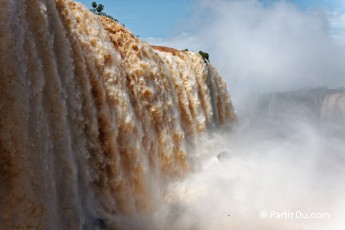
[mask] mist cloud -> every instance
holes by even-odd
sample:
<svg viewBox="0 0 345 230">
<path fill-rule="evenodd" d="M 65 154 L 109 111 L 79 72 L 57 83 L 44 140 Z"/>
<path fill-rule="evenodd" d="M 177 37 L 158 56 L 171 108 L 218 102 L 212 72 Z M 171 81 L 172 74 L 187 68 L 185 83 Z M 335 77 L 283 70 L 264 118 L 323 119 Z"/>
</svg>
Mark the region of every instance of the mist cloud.
<svg viewBox="0 0 345 230">
<path fill-rule="evenodd" d="M 260 130 L 253 130 L 252 127 L 231 133 L 213 136 L 213 138 L 207 137 L 198 148 L 196 157 L 202 162 L 201 171 L 191 176 L 183 183 L 179 184 L 175 193 L 181 206 L 182 215 L 194 219 L 193 225 L 184 218 L 180 218 L 176 221 L 181 227 L 175 229 L 250 229 L 261 230 L 272 229 L 287 230 L 296 229 L 317 230 L 321 229 L 334 230 L 343 229 L 344 225 L 342 221 L 343 217 L 345 200 L 342 195 L 345 190 L 343 182 L 345 158 L 344 154 L 345 148 L 342 138 L 324 133 L 307 124 L 301 123 L 294 123 L 291 128 L 291 132 L 281 135 L 284 128 L 278 129 L 265 129 L 264 133 Z M 318 219 L 296 218 L 259 218 L 260 211 L 272 212 L 281 212 L 328 213 L 330 218 Z M 230 157 L 219 161 L 216 156 L 221 151 L 226 151 Z"/>
<path fill-rule="evenodd" d="M 345 165 L 345 136 L 344 127 L 326 125 L 309 117 L 291 116 L 286 120 L 257 120 L 247 123 L 240 119 L 239 125 L 230 132 L 207 135 L 201 141 L 194 153 L 189 155 L 194 172 L 184 180 L 171 185 L 167 200 L 161 211 L 157 213 L 155 225 L 160 229 L 264 229 L 285 230 L 297 229 L 316 230 L 321 229 L 336 230 L 345 228 L 343 222 L 345 200 L 343 196 L 345 189 L 344 181 Z M 210 60 L 219 70 L 228 83 L 228 87 L 236 108 L 248 106 L 253 94 L 283 91 L 311 87 L 326 86 L 337 88 L 345 85 L 345 60 L 342 11 L 303 10 L 290 3 L 279 1 L 265 6 L 254 0 L 240 1 L 232 0 L 197 1 L 193 19 L 185 24 L 194 27 L 192 35 L 183 33 L 176 37 L 155 41 L 163 45 L 196 51 L 202 50 L 210 53 Z M 328 212 L 330 219 L 261 219 L 259 215 L 260 211 L 294 212 L 299 211 L 307 213 L 318 212 Z M 219 159 L 219 153 L 225 153 L 225 159 Z"/>
<path fill-rule="evenodd" d="M 227 82 L 235 103 L 235 106 L 239 104 L 240 98 L 246 97 L 248 93 L 287 90 L 306 87 L 315 87 L 327 85 L 331 87 L 345 86 L 345 57 L 344 46 L 336 42 L 334 36 L 340 35 L 333 30 L 341 27 L 342 14 L 334 12 L 330 18 L 330 13 L 321 10 L 315 11 L 302 10 L 290 3 L 279 1 L 266 7 L 257 1 L 229 1 L 223 0 L 209 1 L 205 0 L 196 2 L 194 18 L 188 25 L 194 29 L 194 34 L 182 34 L 176 37 L 160 41 L 161 44 L 176 47 L 183 49 L 187 48 L 196 51 L 201 50 L 209 52 L 211 61 L 218 69 Z"/>
</svg>

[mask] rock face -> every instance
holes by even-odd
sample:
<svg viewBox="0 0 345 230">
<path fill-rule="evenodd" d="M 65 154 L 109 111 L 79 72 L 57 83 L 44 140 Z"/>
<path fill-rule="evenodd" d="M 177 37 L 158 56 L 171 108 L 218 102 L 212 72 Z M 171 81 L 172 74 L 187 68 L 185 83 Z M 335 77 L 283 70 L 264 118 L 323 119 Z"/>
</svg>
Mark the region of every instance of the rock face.
<svg viewBox="0 0 345 230">
<path fill-rule="evenodd" d="M 345 124 L 345 93 L 338 93 L 336 94 L 332 94 L 327 96 L 323 102 L 321 110 L 321 117 L 325 120 L 336 121 L 334 122 Z"/>
<path fill-rule="evenodd" d="M 95 15 L 82 5 L 66 0 L 39 0 L 35 1 L 17 0 L 4 0 L 0 9 L 0 201 L 0 229 L 91 229 L 103 227 L 116 228 L 116 217 L 152 210 L 157 206 L 164 184 L 187 173 L 189 168 L 186 156 L 195 143 L 199 134 L 234 121 L 235 117 L 225 83 L 211 64 L 205 62 L 199 54 L 162 47 L 154 47 L 140 40 L 125 28 L 110 19 Z"/>
</svg>

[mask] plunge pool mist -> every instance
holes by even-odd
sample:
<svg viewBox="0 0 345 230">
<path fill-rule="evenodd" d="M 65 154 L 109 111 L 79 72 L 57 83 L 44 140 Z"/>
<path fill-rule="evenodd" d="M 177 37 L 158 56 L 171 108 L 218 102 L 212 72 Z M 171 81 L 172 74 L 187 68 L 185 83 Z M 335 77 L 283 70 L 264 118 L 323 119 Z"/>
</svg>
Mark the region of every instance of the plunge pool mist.
<svg viewBox="0 0 345 230">
<path fill-rule="evenodd" d="M 246 119 L 240 116 L 237 126 L 231 130 L 223 130 L 215 134 L 203 136 L 190 161 L 193 167 L 193 171 L 185 180 L 176 182 L 170 186 L 159 211 L 148 219 L 140 216 L 137 220 L 126 222 L 126 226 L 135 229 L 178 229 L 209 230 L 218 229 L 222 230 L 235 229 L 259 230 L 276 229 L 340 230 L 344 228 L 345 199 L 343 195 L 345 191 L 344 181 L 345 173 L 345 133 L 342 125 L 317 119 L 301 114 L 276 118 L 260 116 L 257 110 L 257 116 Z"/>
</svg>

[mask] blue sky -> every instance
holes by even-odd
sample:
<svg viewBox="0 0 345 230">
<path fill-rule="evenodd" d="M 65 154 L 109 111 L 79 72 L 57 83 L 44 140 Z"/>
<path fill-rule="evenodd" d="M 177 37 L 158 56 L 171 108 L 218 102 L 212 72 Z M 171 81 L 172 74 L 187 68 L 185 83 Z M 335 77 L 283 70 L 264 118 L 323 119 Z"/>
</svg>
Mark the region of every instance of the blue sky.
<svg viewBox="0 0 345 230">
<path fill-rule="evenodd" d="M 172 36 L 182 32 L 188 19 L 191 17 L 194 3 L 201 0 L 122 0 L 103 0 L 96 3 L 102 3 L 105 7 L 104 11 L 116 18 L 127 27 L 135 34 L 143 38 L 162 38 Z M 345 7 L 344 0 L 288 0 L 286 1 L 291 2 L 303 10 L 318 9 L 322 9 L 330 11 L 334 11 Z M 280 0 L 260 0 L 264 5 L 269 5 Z M 93 0 L 76 0 L 89 7 Z"/>
<path fill-rule="evenodd" d="M 303 9 L 318 8 L 324 8 L 332 10 L 337 7 L 339 7 L 342 5 L 341 0 L 287 0 L 287 2 L 291 2 Z M 261 0 L 261 2 L 268 3 L 270 3 L 278 1 L 279 0 Z"/>
<path fill-rule="evenodd" d="M 135 34 L 141 37 L 162 37 L 172 35 L 178 30 L 179 23 L 182 23 L 188 17 L 190 8 L 191 0 L 119 0 L 103 0 L 96 3 L 102 3 L 105 7 L 104 12 L 111 15 L 122 23 L 127 27 Z M 76 0 L 89 7 L 94 0 Z"/>
</svg>

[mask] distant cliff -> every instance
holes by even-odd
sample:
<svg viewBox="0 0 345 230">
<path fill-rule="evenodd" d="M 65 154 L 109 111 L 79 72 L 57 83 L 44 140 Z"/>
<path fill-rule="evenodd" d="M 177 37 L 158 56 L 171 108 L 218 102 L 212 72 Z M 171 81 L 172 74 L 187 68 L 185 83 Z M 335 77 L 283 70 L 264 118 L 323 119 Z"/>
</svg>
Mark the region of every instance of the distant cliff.
<svg viewBox="0 0 345 230">
<path fill-rule="evenodd" d="M 340 124 L 345 125 L 345 93 L 334 93 L 336 94 L 331 94 L 327 96 L 323 102 L 321 110 L 321 116 L 324 120 L 333 121 Z"/>
<path fill-rule="evenodd" d="M 0 209 L 0 229 L 92 229 L 106 224 L 116 229 L 116 217 L 130 215 L 137 212 L 154 210 L 161 195 L 161 188 L 171 180 L 187 173 L 189 167 L 186 156 L 193 147 L 199 134 L 233 122 L 235 117 L 225 83 L 211 64 L 205 62 L 199 54 L 162 47 L 154 47 L 138 39 L 124 27 L 108 18 L 95 15 L 82 5 L 65 0 L 39 0 L 35 1 L 17 0 L 6 0 L 1 2 L 0 13 Z"/>
<path fill-rule="evenodd" d="M 326 87 L 320 87 L 316 88 L 304 89 L 299 90 L 267 94 L 259 97 L 254 103 L 253 110 L 256 112 L 255 117 L 263 117 L 268 119 L 279 120 L 300 118 L 304 118 L 313 120 L 317 121 L 324 117 L 330 108 L 325 106 L 330 104 L 329 100 L 334 100 L 332 95 L 337 95 L 345 92 L 345 90 L 341 88 L 337 89 L 330 89 Z"/>
</svg>

